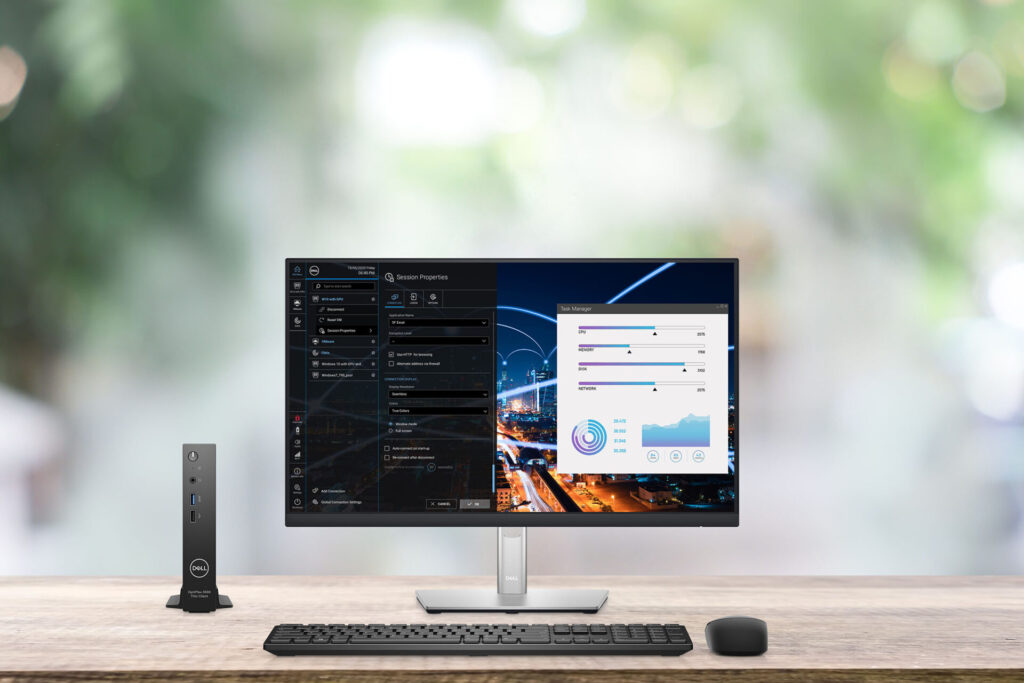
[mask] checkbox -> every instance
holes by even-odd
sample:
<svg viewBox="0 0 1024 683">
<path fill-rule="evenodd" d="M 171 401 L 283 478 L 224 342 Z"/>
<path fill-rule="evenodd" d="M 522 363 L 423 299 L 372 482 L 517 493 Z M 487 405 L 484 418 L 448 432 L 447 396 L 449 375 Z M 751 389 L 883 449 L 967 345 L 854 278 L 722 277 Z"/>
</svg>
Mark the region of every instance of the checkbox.
<svg viewBox="0 0 1024 683">
<path fill-rule="evenodd" d="M 389 352 L 388 355 L 389 358 L 393 358 L 394 356 L 394 352 Z"/>
<path fill-rule="evenodd" d="M 388 361 L 388 367 L 394 367 L 395 363 L 394 361 Z"/>
<path fill-rule="evenodd" d="M 384 460 L 387 461 L 391 460 L 390 459 L 390 455 L 385 454 L 384 456 Z"/>
<path fill-rule="evenodd" d="M 390 449 L 390 445 L 384 445 L 384 451 L 389 451 Z"/>
</svg>

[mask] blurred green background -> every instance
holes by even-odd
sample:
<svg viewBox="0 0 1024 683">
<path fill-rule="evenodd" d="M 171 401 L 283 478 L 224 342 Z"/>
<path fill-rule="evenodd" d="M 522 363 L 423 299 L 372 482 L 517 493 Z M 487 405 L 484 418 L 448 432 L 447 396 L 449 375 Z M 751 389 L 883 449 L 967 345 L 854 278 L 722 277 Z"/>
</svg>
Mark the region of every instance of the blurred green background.
<svg viewBox="0 0 1024 683">
<path fill-rule="evenodd" d="M 744 491 L 739 530 L 537 530 L 531 537 L 549 549 L 533 566 L 538 573 L 815 572 L 1015 573 L 1024 568 L 1024 3 L 1011 0 L 804 2 L 546 0 L 386 2 L 158 2 L 79 0 L 72 2 L 0 2 L 0 401 L 0 572 L 174 572 L 176 452 L 182 441 L 217 441 L 226 475 L 222 487 L 225 572 L 489 572 L 492 540 L 487 530 L 398 531 L 386 548 L 371 530 L 283 529 L 279 455 L 283 368 L 280 277 L 286 256 L 736 256 L 741 259 Z M 607 542 L 630 550 L 609 558 Z"/>
</svg>

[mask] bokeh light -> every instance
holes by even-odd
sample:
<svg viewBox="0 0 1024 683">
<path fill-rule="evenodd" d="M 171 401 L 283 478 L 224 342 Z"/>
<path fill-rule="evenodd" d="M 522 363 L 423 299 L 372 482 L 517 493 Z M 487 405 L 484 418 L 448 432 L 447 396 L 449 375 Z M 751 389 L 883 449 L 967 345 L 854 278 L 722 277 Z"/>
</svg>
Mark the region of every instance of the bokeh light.
<svg viewBox="0 0 1024 683">
<path fill-rule="evenodd" d="M 706 129 L 719 127 L 731 121 L 740 107 L 742 97 L 737 77 L 731 69 L 723 65 L 707 64 L 690 69 L 684 74 L 679 91 L 682 116 L 685 121 L 694 127 Z"/>
<path fill-rule="evenodd" d="M 975 408 L 982 414 L 993 419 L 1004 421 L 1019 418 L 1024 407 L 1024 339 L 1019 335 L 986 321 L 978 321 L 969 328 L 964 351 L 967 355 L 966 382 L 967 396 Z"/>
<path fill-rule="evenodd" d="M 1002 106 L 1006 98 L 1006 84 L 1004 75 L 998 65 L 988 56 L 980 52 L 972 51 L 959 60 L 954 69 L 952 79 L 953 91 L 958 101 L 966 108 L 979 113 L 987 112 Z"/>
<path fill-rule="evenodd" d="M 887 52 L 883 64 L 883 69 L 887 83 L 894 92 L 903 97 L 912 100 L 921 100 L 937 91 L 941 79 L 938 69 L 932 65 L 920 60 L 908 49 L 904 43 L 900 42 L 892 45 Z"/>
<path fill-rule="evenodd" d="M 920 59 L 936 64 L 950 61 L 963 53 L 968 43 L 959 4 L 942 0 L 932 0 L 915 4 L 907 25 L 906 40 L 911 52 Z"/>
<path fill-rule="evenodd" d="M 632 117 L 640 119 L 649 119 L 665 112 L 668 108 L 675 93 L 673 58 L 671 47 L 663 37 L 651 36 L 640 40 L 629 49 L 617 73 L 612 85 L 612 95 L 618 107 Z"/>
<path fill-rule="evenodd" d="M 988 301 L 996 317 L 1007 324 L 1015 327 L 1024 330 L 1024 262 L 1019 262 L 1006 265 L 995 272 L 989 283 L 988 290 Z"/>
<path fill-rule="evenodd" d="M 0 121 L 12 111 L 26 80 L 27 72 L 27 66 L 21 56 L 12 48 L 8 46 L 0 46 Z"/>
<path fill-rule="evenodd" d="M 557 36 L 571 32 L 581 24 L 586 14 L 587 9 L 586 0 L 509 0 L 507 4 L 509 14 L 521 27 L 532 33 L 543 36 Z"/>
<path fill-rule="evenodd" d="M 366 41 L 356 69 L 357 89 L 356 94 L 364 127 L 378 133 L 381 138 L 400 145 L 466 145 L 479 143 L 492 133 L 497 117 L 498 66 L 492 43 L 487 36 L 465 25 L 451 24 L 422 25 L 409 22 L 389 22 L 376 29 Z"/>
</svg>

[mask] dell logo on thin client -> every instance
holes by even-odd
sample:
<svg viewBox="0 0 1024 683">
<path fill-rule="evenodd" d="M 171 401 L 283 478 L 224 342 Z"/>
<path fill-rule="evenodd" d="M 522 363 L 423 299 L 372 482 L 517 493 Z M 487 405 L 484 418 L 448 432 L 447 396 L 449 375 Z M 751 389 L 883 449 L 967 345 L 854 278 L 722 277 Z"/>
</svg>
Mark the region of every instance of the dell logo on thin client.
<svg viewBox="0 0 1024 683">
<path fill-rule="evenodd" d="M 204 578 L 208 573 L 210 568 L 209 564 L 205 559 L 197 558 L 190 563 L 189 569 L 191 574 L 196 578 Z"/>
</svg>

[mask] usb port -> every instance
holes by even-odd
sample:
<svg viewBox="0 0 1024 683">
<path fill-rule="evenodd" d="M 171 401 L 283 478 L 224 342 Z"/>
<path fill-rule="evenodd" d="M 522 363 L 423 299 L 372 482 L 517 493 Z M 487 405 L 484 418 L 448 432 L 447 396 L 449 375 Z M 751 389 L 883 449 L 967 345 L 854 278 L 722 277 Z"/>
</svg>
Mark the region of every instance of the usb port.
<svg viewBox="0 0 1024 683">
<path fill-rule="evenodd" d="M 196 511 L 192 510 L 189 515 L 190 519 L 190 523 L 195 523 L 197 518 Z"/>
<path fill-rule="evenodd" d="M 193 507 L 196 503 L 196 495 L 197 494 L 193 493 L 191 495 L 191 504 Z"/>
</svg>

